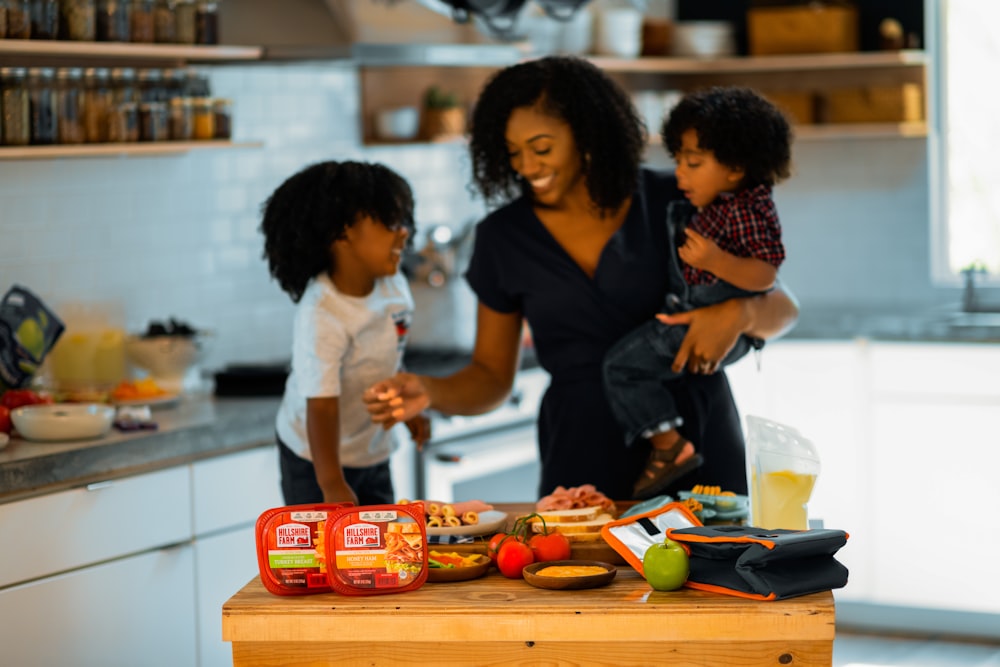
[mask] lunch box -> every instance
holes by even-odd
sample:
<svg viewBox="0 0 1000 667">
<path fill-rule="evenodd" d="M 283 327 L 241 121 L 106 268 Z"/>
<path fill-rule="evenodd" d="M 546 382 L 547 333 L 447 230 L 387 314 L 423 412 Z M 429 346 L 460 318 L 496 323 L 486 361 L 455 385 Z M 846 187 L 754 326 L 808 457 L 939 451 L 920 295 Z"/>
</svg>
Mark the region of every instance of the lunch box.
<svg viewBox="0 0 1000 667">
<path fill-rule="evenodd" d="M 402 592 L 417 589 L 426 581 L 428 566 L 425 517 L 422 503 L 355 506 L 349 503 L 321 504 L 275 507 L 262 513 L 256 523 L 256 544 L 261 581 L 267 590 L 276 595 L 296 595 L 335 592 L 348 595 L 367 595 Z"/>
</svg>

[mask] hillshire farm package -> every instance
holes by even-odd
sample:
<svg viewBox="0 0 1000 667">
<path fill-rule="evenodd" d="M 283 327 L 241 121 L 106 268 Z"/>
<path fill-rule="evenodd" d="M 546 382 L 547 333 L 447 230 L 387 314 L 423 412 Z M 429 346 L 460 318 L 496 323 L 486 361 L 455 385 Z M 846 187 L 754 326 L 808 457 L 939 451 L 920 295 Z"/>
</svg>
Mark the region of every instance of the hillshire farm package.
<svg viewBox="0 0 1000 667">
<path fill-rule="evenodd" d="M 257 554 L 262 583 L 270 592 L 280 595 L 300 595 L 335 591 L 349 595 L 366 595 L 402 592 L 419 588 L 427 578 L 426 526 L 423 504 L 354 506 L 346 503 L 286 506 L 265 511 L 258 519 L 256 527 Z"/>
</svg>

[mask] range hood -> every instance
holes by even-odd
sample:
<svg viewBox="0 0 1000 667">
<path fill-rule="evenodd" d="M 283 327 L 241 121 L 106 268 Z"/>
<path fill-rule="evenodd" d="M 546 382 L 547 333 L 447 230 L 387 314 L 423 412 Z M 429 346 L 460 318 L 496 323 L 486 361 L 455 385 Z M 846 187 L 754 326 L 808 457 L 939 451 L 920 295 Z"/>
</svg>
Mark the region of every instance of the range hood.
<svg viewBox="0 0 1000 667">
<path fill-rule="evenodd" d="M 516 31 L 517 16 L 528 0 L 229 0 L 218 4 L 223 41 L 230 44 L 252 44 L 263 48 L 265 60 L 349 59 L 365 64 L 423 63 L 445 65 L 504 65 L 515 62 L 528 52 L 527 43 L 519 40 Z M 557 17 L 567 17 L 587 0 L 532 0 Z"/>
</svg>

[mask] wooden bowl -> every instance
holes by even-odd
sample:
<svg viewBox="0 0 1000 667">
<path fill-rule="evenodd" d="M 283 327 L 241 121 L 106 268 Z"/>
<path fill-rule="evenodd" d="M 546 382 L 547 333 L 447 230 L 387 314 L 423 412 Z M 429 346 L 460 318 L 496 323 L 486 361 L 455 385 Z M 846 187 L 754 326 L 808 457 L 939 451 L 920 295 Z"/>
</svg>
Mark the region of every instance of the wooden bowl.
<svg viewBox="0 0 1000 667">
<path fill-rule="evenodd" d="M 491 561 L 489 557 L 484 555 L 477 555 L 477 564 L 469 567 L 443 568 L 427 568 L 428 576 L 426 581 L 434 583 L 464 581 L 474 579 L 485 575 L 491 565 Z"/>
<path fill-rule="evenodd" d="M 569 590 L 593 588 L 609 584 L 615 578 L 617 571 L 615 566 L 602 561 L 577 560 L 554 561 L 533 563 L 524 568 L 523 575 L 525 581 L 534 586 L 540 588 L 556 590 Z M 539 575 L 538 572 L 549 566 L 595 566 L 603 569 L 603 572 L 590 575 L 568 576 L 554 577 L 556 576 Z"/>
</svg>

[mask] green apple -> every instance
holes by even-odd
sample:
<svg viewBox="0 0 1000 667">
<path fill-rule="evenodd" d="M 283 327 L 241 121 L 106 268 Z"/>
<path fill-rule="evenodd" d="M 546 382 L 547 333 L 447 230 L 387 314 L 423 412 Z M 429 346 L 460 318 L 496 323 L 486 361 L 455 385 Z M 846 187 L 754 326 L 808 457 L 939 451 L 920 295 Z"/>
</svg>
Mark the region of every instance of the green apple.
<svg viewBox="0 0 1000 667">
<path fill-rule="evenodd" d="M 663 542 L 650 545 L 644 553 L 643 562 L 643 569 L 646 580 L 656 591 L 672 591 L 681 587 L 687 579 L 689 574 L 689 561 L 688 554 L 680 544 L 675 541 L 665 538 Z"/>
</svg>

